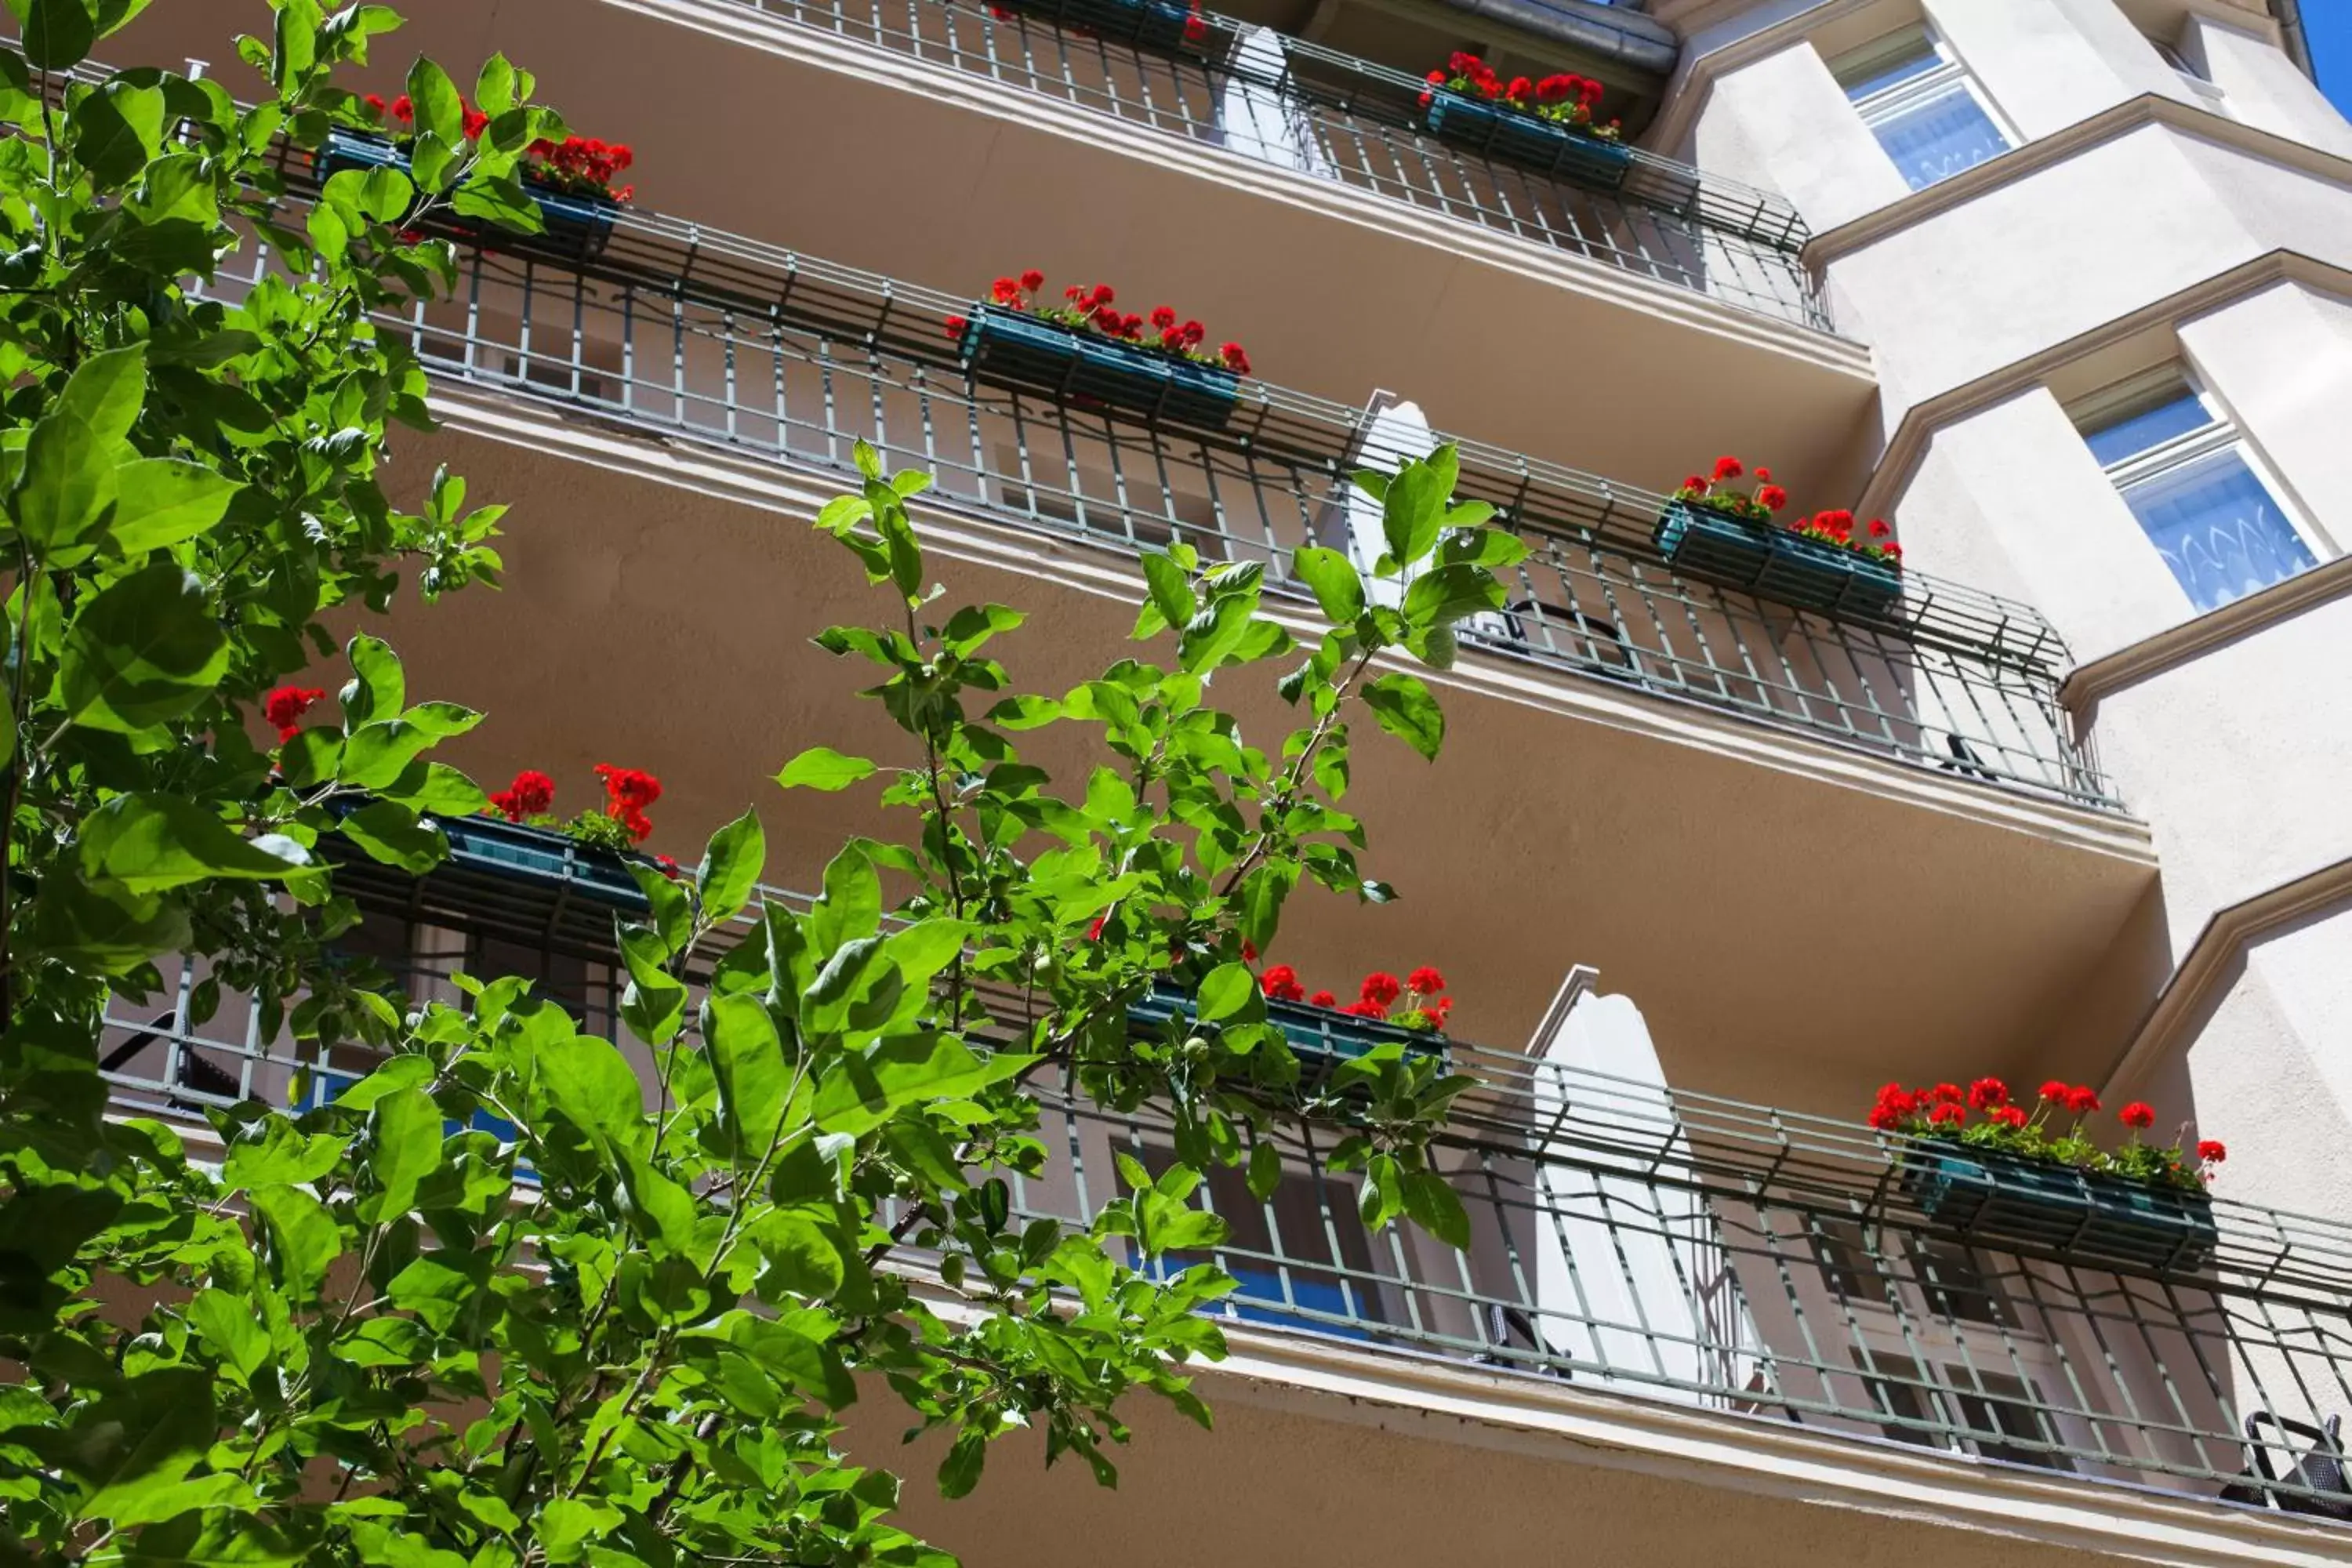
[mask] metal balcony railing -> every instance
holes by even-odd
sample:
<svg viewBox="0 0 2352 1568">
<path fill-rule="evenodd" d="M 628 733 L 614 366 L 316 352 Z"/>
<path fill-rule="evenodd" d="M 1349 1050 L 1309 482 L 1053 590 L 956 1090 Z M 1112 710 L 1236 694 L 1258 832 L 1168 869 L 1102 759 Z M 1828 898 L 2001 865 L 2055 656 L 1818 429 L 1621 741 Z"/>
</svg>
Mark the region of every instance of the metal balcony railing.
<svg viewBox="0 0 2352 1568">
<path fill-rule="evenodd" d="M 1805 327 L 1833 330 L 1815 280 L 1798 255 L 1810 235 L 1786 200 L 1636 148 L 1621 184 L 1579 183 L 1575 172 L 1533 173 L 1445 143 L 1423 129 L 1422 78 L 1204 11 L 1199 41 L 1163 54 L 965 0 L 702 0 L 711 5 L 749 7 L 769 16 L 921 59 L 1492 230 Z"/>
<path fill-rule="evenodd" d="M 1439 439 L 1390 402 L 1360 410 L 1250 380 L 1224 428 L 1185 428 L 1053 391 L 982 384 L 966 368 L 944 322 L 974 308 L 966 300 L 655 215 L 625 213 L 593 255 L 566 254 L 562 244 L 502 237 L 495 247 L 465 244 L 457 294 L 391 321 L 436 376 L 586 412 L 659 437 L 706 443 L 825 474 L 849 475 L 856 439 L 937 477 L 925 503 L 1129 552 L 1184 540 L 1208 558 L 1263 563 L 1274 592 L 1312 604 L 1289 570 L 1294 551 L 1312 542 L 1345 549 L 1366 536 L 1349 476 Z M 2030 606 L 1918 573 L 1906 573 L 1901 601 L 1879 614 L 1830 617 L 1694 580 L 1672 569 L 1654 540 L 1664 497 L 1465 439 L 1458 496 L 1492 501 L 1535 552 L 1512 575 L 1507 609 L 1464 626 L 1470 651 L 1719 711 L 1991 785 L 2093 807 L 2121 809 L 2056 700 L 2067 653 L 2053 629 Z"/>
<path fill-rule="evenodd" d="M 1358 1218 L 1357 1175 L 1330 1169 L 1325 1133 L 1282 1135 L 1283 1180 L 1262 1202 L 1234 1171 L 1214 1173 L 1193 1200 L 1227 1220 L 1230 1239 L 1204 1255 L 1242 1281 L 1218 1310 L 1239 1324 L 1333 1337 L 1373 1352 L 1444 1358 L 1742 1420 L 1793 1424 L 1820 1435 L 1943 1452 L 1958 1464 L 2007 1467 L 2352 1521 L 2352 1500 L 2296 1481 L 2255 1485 L 2249 1427 L 2266 1439 L 2352 1413 L 2352 1227 L 2217 1198 L 2200 1240 L 2163 1257 L 2123 1254 L 2054 1229 L 2040 1243 L 1972 1231 L 1925 1200 L 1927 1147 L 1842 1123 L 1565 1067 L 1543 1058 L 1556 1030 L 1527 1055 L 1447 1041 L 1454 1067 L 1479 1079 L 1442 1144 L 1439 1163 L 1473 1220 L 1473 1245 L 1460 1253 L 1409 1228 L 1370 1234 Z M 394 973 L 407 998 L 459 1001 L 450 973 L 526 974 L 600 1032 L 610 1032 L 622 977 L 593 918 L 610 884 L 550 885 L 467 864 L 414 881 L 381 868 L 349 868 L 337 880 L 367 913 L 348 942 Z M 164 996 L 143 1009 L 116 999 L 104 1062 L 125 1110 L 184 1118 L 249 1097 L 283 1104 L 368 1071 L 373 1058 L 348 1045 L 321 1050 L 266 1035 L 255 1008 L 233 994 L 201 1026 L 189 1014 L 201 970 L 166 963 Z M 1105 1112 L 1066 1081 L 1042 1081 L 1049 1170 L 1013 1184 L 1018 1213 L 1086 1224 L 1118 1192 L 1116 1153 L 1156 1168 L 1170 1157 L 1171 1129 L 1152 1115 Z M 2291 1472 L 2289 1448 L 2270 1448 L 2272 1469 Z"/>
</svg>

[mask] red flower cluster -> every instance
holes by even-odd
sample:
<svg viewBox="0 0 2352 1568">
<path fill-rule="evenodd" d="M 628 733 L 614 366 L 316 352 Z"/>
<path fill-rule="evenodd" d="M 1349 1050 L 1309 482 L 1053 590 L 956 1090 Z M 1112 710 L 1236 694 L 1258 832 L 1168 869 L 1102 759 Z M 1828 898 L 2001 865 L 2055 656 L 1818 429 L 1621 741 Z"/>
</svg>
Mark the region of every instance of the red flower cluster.
<svg viewBox="0 0 2352 1568">
<path fill-rule="evenodd" d="M 599 763 L 593 770 L 604 783 L 607 793 L 607 814 L 626 828 L 635 841 L 643 842 L 654 829 L 644 810 L 660 797 L 663 789 L 657 778 L 645 771 Z"/>
<path fill-rule="evenodd" d="M 1770 522 L 1773 514 L 1787 505 L 1789 498 L 1784 489 L 1772 482 L 1772 469 L 1759 465 L 1753 472 L 1755 486 L 1751 494 L 1731 489 L 1730 483 L 1749 474 L 1746 465 L 1735 456 L 1719 457 L 1709 472 L 1689 474 L 1675 492 L 1675 500 L 1700 502 L 1714 510 L 1759 522 Z"/>
<path fill-rule="evenodd" d="M 561 143 L 541 139 L 526 147 L 521 173 L 524 178 L 569 194 L 592 195 L 624 204 L 634 199 L 634 185 L 614 186 L 614 180 L 634 163 L 634 150 L 625 143 L 608 143 L 599 139 L 567 136 Z M 412 99 L 404 93 L 387 102 L 382 97 L 371 93 L 362 100 L 379 122 L 396 125 L 403 135 L 414 133 L 415 109 Z M 467 140 L 478 140 L 487 129 L 490 116 L 469 104 L 461 104 L 463 133 Z"/>
<path fill-rule="evenodd" d="M 294 739 L 299 731 L 299 721 L 310 707 L 325 696 L 324 689 L 280 686 L 266 694 L 263 704 L 264 718 L 278 731 L 278 741 L 282 744 Z"/>
<path fill-rule="evenodd" d="M 1156 306 L 1147 317 L 1118 310 L 1115 292 L 1108 284 L 1066 287 L 1062 306 L 1043 306 L 1035 297 L 1045 282 L 1044 272 L 1031 268 L 1015 277 L 1000 277 L 992 283 L 988 303 L 997 309 L 1024 312 L 1077 331 L 1086 331 L 1193 363 L 1217 366 L 1244 376 L 1252 374 L 1251 363 L 1241 343 L 1227 342 L 1213 352 L 1206 347 L 1206 329 L 1196 320 L 1181 320 L 1171 306 Z M 969 318 L 959 314 L 944 318 L 946 336 L 960 342 L 969 328 Z"/>
<path fill-rule="evenodd" d="M 560 143 L 539 139 L 527 147 L 528 176 L 549 186 L 572 194 L 593 195 L 625 204 L 634 199 L 634 184 L 615 186 L 613 181 L 634 164 L 634 151 L 628 144 L 606 142 L 599 139 L 568 136 Z"/>
<path fill-rule="evenodd" d="M 1535 79 L 1523 76 L 1503 79 L 1477 55 L 1456 51 L 1444 68 L 1431 69 L 1425 79 L 1431 89 L 1420 95 L 1423 108 L 1430 106 L 1438 89 L 1563 125 L 1605 140 L 1618 140 L 1622 133 L 1620 121 L 1596 124 L 1595 115 L 1605 89 L 1600 81 L 1570 74 L 1557 74 Z"/>
<path fill-rule="evenodd" d="M 1892 530 L 1882 519 L 1872 519 L 1864 527 L 1864 537 L 1855 538 L 1855 517 L 1849 510 L 1826 510 L 1809 518 L 1801 519 L 1790 525 L 1794 532 L 1899 567 L 1902 560 L 1902 546 L 1891 537 Z"/>
<path fill-rule="evenodd" d="M 1375 971 L 1363 977 L 1356 1000 L 1342 1006 L 1331 991 L 1319 990 L 1308 996 L 1293 965 L 1280 964 L 1266 969 L 1260 977 L 1261 989 L 1270 1000 L 1305 1003 L 1375 1021 L 1393 1022 L 1402 1027 L 1440 1033 L 1454 1005 L 1442 973 L 1428 965 L 1415 968 L 1402 981 L 1390 972 Z"/>
<path fill-rule="evenodd" d="M 2049 1162 L 2157 1185 L 2196 1190 L 2210 1178 L 2213 1167 L 2226 1158 L 2226 1148 L 2209 1139 L 2194 1145 L 2194 1169 L 2178 1142 L 2168 1148 L 2143 1144 L 2138 1134 L 2156 1121 L 2156 1110 L 2145 1101 L 2131 1100 L 2117 1112 L 2117 1121 L 2131 1132 L 2126 1142 L 2110 1153 L 2091 1143 L 2084 1134 L 2084 1119 L 2101 1110 L 2099 1097 L 2093 1088 L 2053 1079 L 2042 1084 L 2033 1110 L 2013 1101 L 2009 1085 L 1996 1077 L 1976 1079 L 1965 1090 L 1953 1082 L 1912 1089 L 1892 1081 L 1881 1087 L 1865 1121 L 1877 1131 L 1937 1138 L 2015 1157 Z M 2053 1118 L 2072 1119 L 2061 1131 L 2052 1128 Z M 1970 1110 L 1979 1113 L 1980 1121 L 1970 1126 Z"/>
<path fill-rule="evenodd" d="M 491 807 L 509 821 L 520 823 L 551 812 L 555 790 L 554 781 L 544 773 L 526 769 L 518 773 L 508 789 L 488 796 Z"/>
</svg>

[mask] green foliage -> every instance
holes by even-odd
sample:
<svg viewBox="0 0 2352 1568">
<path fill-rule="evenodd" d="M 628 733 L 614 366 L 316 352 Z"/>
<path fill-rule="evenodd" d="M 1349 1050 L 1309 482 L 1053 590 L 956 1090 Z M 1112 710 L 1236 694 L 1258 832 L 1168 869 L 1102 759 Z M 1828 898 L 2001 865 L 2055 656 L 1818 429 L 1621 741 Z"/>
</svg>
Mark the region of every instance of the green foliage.
<svg viewBox="0 0 2352 1568">
<path fill-rule="evenodd" d="M 478 716 L 412 696 L 394 650 L 365 634 L 347 642 L 337 712 L 262 751 L 248 737 L 257 702 L 328 642 L 320 617 L 388 605 L 404 565 L 428 595 L 496 576 L 492 523 L 445 474 L 419 514 L 396 511 L 379 485 L 386 421 L 423 419 L 422 373 L 368 318 L 451 276 L 448 247 L 400 235 L 447 213 L 530 221 L 513 156 L 556 125 L 502 60 L 475 85 L 491 128 L 468 142 L 446 74 L 417 62 L 415 171 L 337 174 L 298 229 L 277 197 L 277 140 L 315 147 L 352 103 L 331 79 L 396 20 L 381 8 L 274 0 L 270 37 L 239 42 L 274 96 L 241 110 L 216 87 L 152 71 L 71 84 L 56 78 L 136 7 L 136 0 L 15 0 L 32 56 L 1 54 L 0 224 L 0 468 L 13 560 L 0 1095 L 0 1551 L 26 1562 L 394 1563 L 944 1563 L 889 1521 L 900 1483 L 842 1456 L 838 1413 L 887 1392 L 940 1436 L 941 1490 L 968 1492 L 1002 1435 L 1026 1429 L 1108 1481 L 1123 1397 L 1150 1391 L 1206 1424 L 1182 1365 L 1223 1350 L 1207 1306 L 1235 1282 L 1195 1256 L 1224 1235 L 1197 1196 L 1207 1170 L 1247 1163 L 1252 1189 L 1270 1192 L 1286 1124 L 1329 1124 L 1333 1167 L 1360 1172 L 1367 1222 L 1410 1220 L 1459 1247 L 1469 1228 L 1429 1149 L 1465 1079 L 1393 1045 L 1341 1066 L 1311 1094 L 1241 954 L 1273 942 L 1303 883 L 1379 901 L 1345 795 L 1353 708 L 1430 757 L 1444 721 L 1403 661 L 1447 662 L 1454 623 L 1502 599 L 1493 575 L 1519 548 L 1453 502 L 1450 449 L 1381 481 L 1395 606 L 1314 552 L 1296 563 L 1333 624 L 1308 647 L 1260 611 L 1264 568 L 1153 553 L 1132 657 L 1064 693 L 1015 695 L 994 650 L 1024 619 L 1002 605 L 937 612 L 908 503 L 928 482 L 857 452 L 863 483 L 818 518 L 889 595 L 883 625 L 828 628 L 818 646 L 865 665 L 903 754 L 879 763 L 815 747 L 783 766 L 783 786 L 876 792 L 907 831 L 843 846 L 807 908 L 760 896 L 765 842 L 754 813 L 719 831 L 690 877 L 639 868 L 646 915 L 616 929 L 626 1039 L 599 1039 L 518 979 L 461 979 L 463 1002 L 404 1007 L 320 956 L 355 911 L 331 894 L 323 840 L 415 873 L 443 853 L 433 815 L 479 810 L 481 792 L 428 753 Z M 96 1052 L 106 994 L 146 995 L 172 952 L 205 961 L 194 1017 L 227 986 L 258 994 L 260 1037 L 375 1047 L 373 1071 L 217 1113 L 218 1162 L 200 1163 L 160 1123 L 106 1120 Z M 1014 1213 L 1013 1179 L 1044 1171 L 1041 1105 L 1066 1093 L 1117 1113 L 1150 1106 L 1173 1127 L 1173 1163 L 1155 1176 L 1133 1161 L 1088 1230 Z M 1280 660 L 1297 727 L 1260 745 L 1209 694 Z M 1049 724 L 1081 731 L 1097 760 L 1063 791 L 1012 739 Z M 217 259 L 257 246 L 283 265 L 234 304 L 210 285 Z M 1129 1009 L 1154 990 L 1188 999 L 1161 1027 L 1139 1033 Z"/>
</svg>

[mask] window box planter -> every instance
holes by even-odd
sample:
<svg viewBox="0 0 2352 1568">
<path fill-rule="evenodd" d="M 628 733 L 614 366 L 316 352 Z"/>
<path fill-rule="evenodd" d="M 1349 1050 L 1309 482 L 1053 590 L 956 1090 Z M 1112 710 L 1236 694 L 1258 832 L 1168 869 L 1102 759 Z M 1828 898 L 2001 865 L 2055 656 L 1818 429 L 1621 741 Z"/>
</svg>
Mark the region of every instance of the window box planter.
<svg viewBox="0 0 2352 1568">
<path fill-rule="evenodd" d="M 523 183 L 540 208 L 544 231 L 541 237 L 524 236 L 455 214 L 446 220 L 453 226 L 472 234 L 497 233 L 509 239 L 537 239 L 575 256 L 589 258 L 601 254 L 611 237 L 619 206 L 606 198 L 557 190 L 525 177 Z M 389 167 L 409 172 L 409 155 L 387 138 L 339 129 L 331 132 L 327 144 L 317 155 L 317 174 L 321 184 L 337 172 Z"/>
<path fill-rule="evenodd" d="M 1611 191 L 1621 189 L 1631 169 L 1633 156 L 1630 147 L 1503 106 L 1480 102 L 1446 91 L 1434 92 L 1423 116 L 1427 131 L 1443 142 L 1536 173 Z"/>
<path fill-rule="evenodd" d="M 1188 37 L 1195 14 L 1189 5 L 1166 0 L 990 0 L 994 8 L 1034 18 L 1070 31 L 1081 32 L 1106 42 L 1163 54 L 1201 53 L 1200 47 Z"/>
<path fill-rule="evenodd" d="M 1674 500 L 1667 504 L 1654 532 L 1654 542 L 1672 565 L 1694 577 L 1742 590 L 1796 608 L 1885 617 L 1896 612 L 1903 596 L 1902 574 L 1897 567 L 1843 547 L 1692 501 Z"/>
<path fill-rule="evenodd" d="M 2218 1239 L 2209 1194 L 2156 1186 L 1987 1150 L 1913 1149 L 1903 1155 L 1900 1186 L 1930 1219 L 1977 1244 L 2097 1258 L 2153 1270 L 2190 1272 L 2210 1262 Z"/>
<path fill-rule="evenodd" d="M 622 855 L 581 842 L 562 832 L 520 824 L 487 815 L 457 818 L 435 817 L 449 842 L 448 866 L 492 872 L 508 878 L 543 882 L 616 909 L 642 911 L 649 905 Z"/>
<path fill-rule="evenodd" d="M 997 384 L 1047 388 L 1070 398 L 1092 398 L 1103 404 L 1145 413 L 1163 420 L 1212 429 L 1223 428 L 1239 402 L 1239 378 L 1234 371 L 1178 359 L 992 305 L 981 305 L 969 319 L 960 341 L 962 361 L 974 378 Z"/>
<path fill-rule="evenodd" d="M 1349 1015 L 1339 1010 L 1270 998 L 1265 1000 L 1267 1021 L 1278 1026 L 1294 1052 L 1302 1058 L 1332 1064 L 1359 1058 L 1385 1044 L 1402 1044 L 1408 1055 L 1446 1058 L 1445 1037 Z M 1191 1015 L 1192 998 L 1164 985 L 1129 1007 L 1130 1023 L 1152 1028 L 1172 1017 Z"/>
</svg>

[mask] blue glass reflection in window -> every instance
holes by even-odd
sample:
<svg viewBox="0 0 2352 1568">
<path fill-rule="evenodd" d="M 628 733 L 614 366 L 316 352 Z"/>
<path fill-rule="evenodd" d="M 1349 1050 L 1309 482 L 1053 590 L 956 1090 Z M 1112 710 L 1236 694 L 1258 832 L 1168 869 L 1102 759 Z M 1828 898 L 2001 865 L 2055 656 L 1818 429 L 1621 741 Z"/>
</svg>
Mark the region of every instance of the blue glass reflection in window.
<svg viewBox="0 0 2352 1568">
<path fill-rule="evenodd" d="M 2317 562 L 2241 454 L 2226 450 L 2126 490 L 2126 500 L 2198 611 L 2210 610 L 2313 567 Z"/>
<path fill-rule="evenodd" d="M 2195 393 L 2183 389 L 2173 398 L 2151 407 L 2146 407 L 2084 432 L 2086 443 L 2102 467 L 2109 467 L 2215 422 Z"/>
<path fill-rule="evenodd" d="M 2007 151 L 2006 139 L 1963 84 L 1954 83 L 1948 89 L 1921 104 L 1874 124 L 1874 135 L 1914 191 L 1935 184 Z"/>
</svg>

